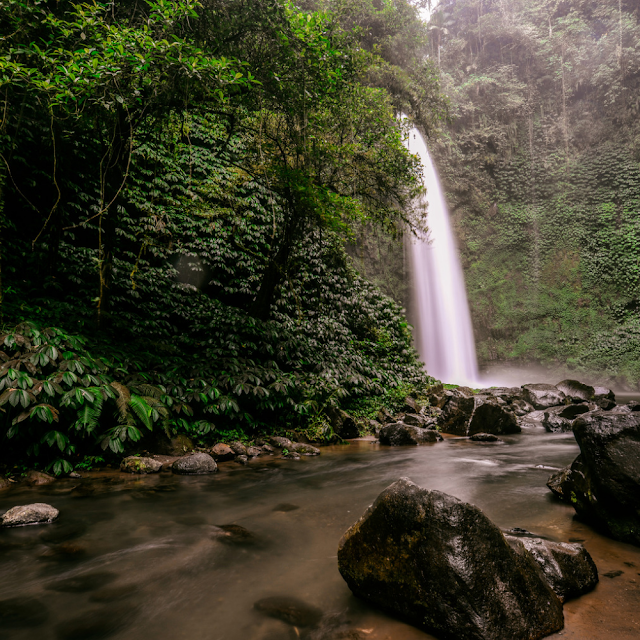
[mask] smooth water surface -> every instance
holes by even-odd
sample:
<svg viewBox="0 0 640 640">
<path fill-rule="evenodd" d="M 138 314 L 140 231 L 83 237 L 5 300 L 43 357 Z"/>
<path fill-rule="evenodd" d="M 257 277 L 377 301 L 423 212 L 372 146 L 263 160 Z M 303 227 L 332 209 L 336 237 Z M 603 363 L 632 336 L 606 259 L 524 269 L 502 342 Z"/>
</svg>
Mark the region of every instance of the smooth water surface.
<svg viewBox="0 0 640 640">
<path fill-rule="evenodd" d="M 62 480 L 44 488 L 15 488 L 0 495 L 0 512 L 19 503 L 46 502 L 60 509 L 59 523 L 0 531 L 0 615 L 7 598 L 26 597 L 9 626 L 0 627 L 0 640 L 90 640 L 94 638 L 176 640 L 272 640 L 305 637 L 305 631 L 267 617 L 252 608 L 255 601 L 273 595 L 294 596 L 320 608 L 326 614 L 320 629 L 308 638 L 395 640 L 429 639 L 429 635 L 384 615 L 352 597 L 337 570 L 336 550 L 341 536 L 383 489 L 403 475 L 424 487 L 444 491 L 477 505 L 501 527 L 522 527 L 555 540 L 584 540 L 601 572 L 623 571 L 617 578 L 602 577 L 596 591 L 565 605 L 566 627 L 561 637 L 583 640 L 613 638 L 624 640 L 638 637 L 640 617 L 640 549 L 606 539 L 573 518 L 573 509 L 552 499 L 545 483 L 552 470 L 569 464 L 579 451 L 572 434 L 551 434 L 535 427 L 519 435 L 504 437 L 505 444 L 475 443 L 454 437 L 430 446 L 390 448 L 365 440 L 323 449 L 321 456 L 295 461 L 261 457 L 245 467 L 227 462 L 215 476 L 179 477 L 167 473 L 137 478 L 115 472 L 77 480 Z M 213 525 L 239 525 L 252 533 L 220 540 Z"/>
</svg>

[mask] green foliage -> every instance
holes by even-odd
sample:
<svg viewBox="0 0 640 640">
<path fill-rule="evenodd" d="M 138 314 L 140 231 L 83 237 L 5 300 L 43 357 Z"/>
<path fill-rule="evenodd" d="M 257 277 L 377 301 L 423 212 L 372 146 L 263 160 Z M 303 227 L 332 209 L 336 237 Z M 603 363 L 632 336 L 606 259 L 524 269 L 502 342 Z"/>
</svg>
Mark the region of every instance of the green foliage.
<svg viewBox="0 0 640 640">
<path fill-rule="evenodd" d="M 443 84 L 450 97 L 455 120 L 449 133 L 434 147 L 459 236 L 480 359 L 484 361 L 518 359 L 566 364 L 580 371 L 598 371 L 637 384 L 635 329 L 640 295 L 639 249 L 640 171 L 638 164 L 638 98 L 640 86 L 640 16 L 634 4 L 610 0 L 596 5 L 574 1 L 563 3 L 501 3 L 466 0 L 440 3 L 448 23 L 442 41 Z M 605 356 L 605 348 L 611 348 L 611 358 Z"/>
</svg>

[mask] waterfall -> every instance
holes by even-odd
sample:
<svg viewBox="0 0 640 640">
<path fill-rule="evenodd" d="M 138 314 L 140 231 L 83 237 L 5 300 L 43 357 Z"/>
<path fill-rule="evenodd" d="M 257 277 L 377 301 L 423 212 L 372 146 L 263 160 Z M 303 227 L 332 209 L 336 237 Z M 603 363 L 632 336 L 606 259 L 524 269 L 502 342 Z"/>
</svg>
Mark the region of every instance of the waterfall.
<svg viewBox="0 0 640 640">
<path fill-rule="evenodd" d="M 479 379 L 473 331 L 462 271 L 450 222 L 448 211 L 436 169 L 428 151 L 426 143 L 420 132 L 414 128 L 410 133 L 407 145 L 411 153 L 418 155 L 422 161 L 425 187 L 428 193 L 423 197 L 428 203 L 427 224 L 429 228 L 428 240 L 412 238 L 407 242 L 413 285 L 413 314 L 416 347 L 430 375 L 447 383 L 477 386 Z"/>
</svg>

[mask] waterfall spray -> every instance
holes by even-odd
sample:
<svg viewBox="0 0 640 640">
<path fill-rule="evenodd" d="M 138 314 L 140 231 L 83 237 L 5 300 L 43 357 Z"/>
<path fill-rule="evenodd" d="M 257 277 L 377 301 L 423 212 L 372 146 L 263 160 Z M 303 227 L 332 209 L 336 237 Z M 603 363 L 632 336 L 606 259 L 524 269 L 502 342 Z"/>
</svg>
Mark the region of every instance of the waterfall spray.
<svg viewBox="0 0 640 640">
<path fill-rule="evenodd" d="M 407 144 L 410 151 L 420 157 L 423 166 L 424 182 L 427 192 L 424 198 L 428 203 L 427 223 L 429 230 L 428 239 L 410 238 L 408 245 L 413 284 L 413 308 L 416 346 L 429 374 L 445 382 L 474 386 L 478 384 L 478 371 L 473 331 L 462 271 L 449 218 L 448 211 L 436 169 L 429 154 L 425 140 L 415 127 L 410 133 Z"/>
</svg>

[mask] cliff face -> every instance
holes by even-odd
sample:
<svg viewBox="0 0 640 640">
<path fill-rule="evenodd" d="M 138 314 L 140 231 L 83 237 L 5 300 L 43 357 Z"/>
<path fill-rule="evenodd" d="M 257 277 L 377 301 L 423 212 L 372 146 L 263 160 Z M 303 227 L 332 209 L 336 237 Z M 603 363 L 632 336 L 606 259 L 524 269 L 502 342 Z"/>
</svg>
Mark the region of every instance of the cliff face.
<svg viewBox="0 0 640 640">
<path fill-rule="evenodd" d="M 565 363 L 583 370 L 600 371 L 632 381 L 640 379 L 640 69 L 640 6 L 633 0 L 607 0 L 597 3 L 580 0 L 529 2 L 525 0 L 445 0 L 431 19 L 433 58 L 439 54 L 443 86 L 451 101 L 452 124 L 432 146 L 445 187 L 459 240 L 481 361 L 520 359 Z"/>
</svg>

